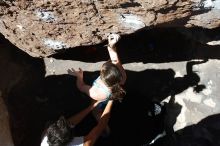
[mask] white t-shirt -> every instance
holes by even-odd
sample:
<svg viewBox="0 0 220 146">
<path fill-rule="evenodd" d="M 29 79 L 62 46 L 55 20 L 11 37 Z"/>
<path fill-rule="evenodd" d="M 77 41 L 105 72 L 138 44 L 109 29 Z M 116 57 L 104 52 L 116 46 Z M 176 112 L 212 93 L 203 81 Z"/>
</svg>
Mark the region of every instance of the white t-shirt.
<svg viewBox="0 0 220 146">
<path fill-rule="evenodd" d="M 84 141 L 84 137 L 82 136 L 80 137 L 75 137 L 65 146 L 83 146 Z M 45 135 L 41 143 L 41 146 L 49 146 L 48 142 L 47 144 L 48 137 L 46 136 Z"/>
<path fill-rule="evenodd" d="M 80 137 L 75 137 L 66 145 L 69 146 L 83 146 L 84 141 L 84 137 L 82 136 Z"/>
</svg>

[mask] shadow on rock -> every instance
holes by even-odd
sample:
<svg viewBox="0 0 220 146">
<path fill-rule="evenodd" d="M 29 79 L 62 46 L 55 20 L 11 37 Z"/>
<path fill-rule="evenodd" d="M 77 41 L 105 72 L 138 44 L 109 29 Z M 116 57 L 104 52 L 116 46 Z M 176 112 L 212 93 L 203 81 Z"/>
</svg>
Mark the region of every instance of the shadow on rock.
<svg viewBox="0 0 220 146">
<path fill-rule="evenodd" d="M 219 124 L 220 118 L 220 114 L 215 114 L 217 115 L 212 115 L 207 117 L 199 122 L 199 123 L 189 126 L 177 131 L 172 135 L 166 136 L 160 139 L 150 146 L 153 146 L 198 146 L 218 146 L 220 143 L 220 122 Z"/>
<path fill-rule="evenodd" d="M 220 45 L 216 45 L 212 46 L 205 43 L 215 40 L 219 40 L 219 34 L 220 28 L 213 29 L 211 30 L 198 27 L 192 28 L 178 28 L 180 27 L 164 28 L 155 27 L 148 29 L 142 29 L 132 34 L 122 36 L 121 39 L 117 45 L 120 58 L 123 63 L 139 62 L 150 63 L 148 62 L 157 63 L 171 62 L 182 61 L 186 61 L 194 59 L 220 59 Z M 58 59 L 77 60 L 87 62 L 96 62 L 101 61 L 108 60 L 108 53 L 106 47 L 107 41 L 106 41 L 97 45 L 89 46 L 84 46 L 66 49 L 62 50 L 51 56 Z"/>
</svg>

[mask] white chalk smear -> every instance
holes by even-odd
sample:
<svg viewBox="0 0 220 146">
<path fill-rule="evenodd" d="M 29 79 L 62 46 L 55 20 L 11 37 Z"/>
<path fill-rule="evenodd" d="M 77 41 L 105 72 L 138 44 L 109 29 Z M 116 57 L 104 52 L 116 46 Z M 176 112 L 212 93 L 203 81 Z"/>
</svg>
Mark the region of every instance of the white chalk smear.
<svg viewBox="0 0 220 146">
<path fill-rule="evenodd" d="M 51 48 L 55 50 L 64 49 L 62 48 L 67 48 L 68 46 L 68 45 L 60 41 L 58 41 L 50 39 L 44 39 L 44 44 Z"/>
<path fill-rule="evenodd" d="M 203 2 L 203 4 L 204 8 L 209 8 L 216 9 L 220 9 L 220 0 L 207 0 Z"/>
<path fill-rule="evenodd" d="M 16 25 L 19 29 L 23 31 L 24 30 L 23 26 L 19 24 L 20 25 Z"/>
<path fill-rule="evenodd" d="M 132 28 L 132 29 L 137 30 L 141 28 L 145 27 L 145 23 L 141 21 L 142 20 L 138 17 L 134 15 L 130 14 L 121 14 L 121 15 L 119 19 L 120 23 L 122 23 L 125 27 Z"/>
<path fill-rule="evenodd" d="M 213 0 L 207 0 L 203 2 L 204 7 L 206 8 L 210 8 L 214 7 L 214 5 L 212 1 Z"/>
<path fill-rule="evenodd" d="M 36 14 L 41 20 L 48 22 L 52 22 L 56 21 L 57 18 L 54 16 L 53 12 L 48 11 L 44 10 L 38 10 L 37 9 Z"/>
</svg>

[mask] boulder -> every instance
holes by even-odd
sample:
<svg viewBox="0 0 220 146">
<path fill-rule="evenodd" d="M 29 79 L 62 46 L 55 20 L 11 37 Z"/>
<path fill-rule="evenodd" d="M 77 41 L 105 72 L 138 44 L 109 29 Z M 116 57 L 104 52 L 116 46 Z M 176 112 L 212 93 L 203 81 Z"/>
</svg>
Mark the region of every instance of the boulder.
<svg viewBox="0 0 220 146">
<path fill-rule="evenodd" d="M 84 46 L 98 44 L 106 40 L 106 37 L 109 32 L 116 32 L 122 34 L 129 34 L 143 28 L 147 29 L 155 26 L 162 27 L 171 27 L 175 26 L 188 27 L 192 27 L 197 26 L 210 29 L 218 27 L 220 24 L 220 0 L 211 1 L 213 0 L 110 0 L 57 0 L 2 0 L 0 3 L 0 32 L 9 40 L 18 47 L 32 56 L 37 57 L 45 57 L 53 54 L 63 49 L 73 48 L 79 46 Z"/>
</svg>

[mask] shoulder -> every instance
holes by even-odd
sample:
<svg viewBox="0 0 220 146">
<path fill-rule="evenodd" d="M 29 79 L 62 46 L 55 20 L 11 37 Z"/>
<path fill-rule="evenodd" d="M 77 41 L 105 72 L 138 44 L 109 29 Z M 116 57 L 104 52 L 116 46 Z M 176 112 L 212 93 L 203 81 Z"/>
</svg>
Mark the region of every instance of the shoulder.
<svg viewBox="0 0 220 146">
<path fill-rule="evenodd" d="M 101 90 L 103 89 L 96 87 L 98 86 L 93 86 L 90 88 L 89 95 L 89 96 L 95 100 L 105 100 L 107 98 L 106 93 Z"/>
<path fill-rule="evenodd" d="M 103 84 L 99 76 L 93 83 L 92 87 L 90 89 L 89 93 L 90 97 L 94 99 L 95 100 L 106 100 L 108 97 L 110 92 L 108 88 Z"/>
</svg>

